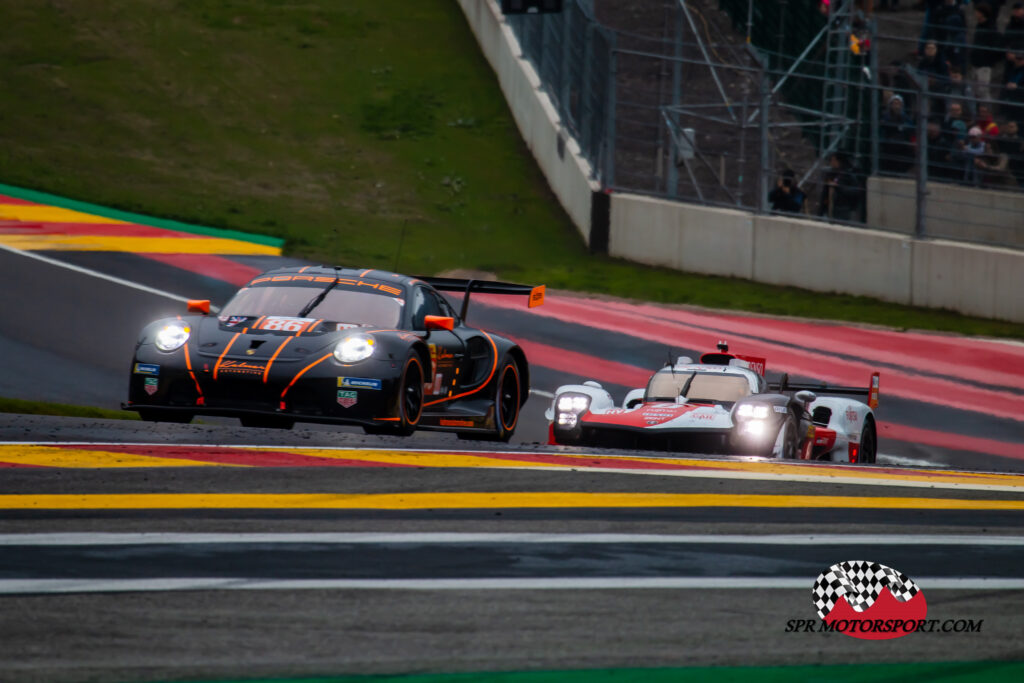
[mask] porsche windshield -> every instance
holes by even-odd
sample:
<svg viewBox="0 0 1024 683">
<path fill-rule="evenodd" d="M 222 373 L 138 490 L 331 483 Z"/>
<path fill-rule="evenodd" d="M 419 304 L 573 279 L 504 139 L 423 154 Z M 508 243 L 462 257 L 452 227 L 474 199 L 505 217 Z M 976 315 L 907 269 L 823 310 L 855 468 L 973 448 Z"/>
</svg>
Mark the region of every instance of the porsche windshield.
<svg viewBox="0 0 1024 683">
<path fill-rule="evenodd" d="M 673 372 L 665 370 L 656 373 L 651 379 L 647 388 L 646 401 L 674 401 L 681 396 L 688 402 L 710 402 L 731 404 L 751 393 L 749 382 L 744 376 L 719 373 L 689 372 Z"/>
<path fill-rule="evenodd" d="M 388 295 L 349 288 L 335 287 L 328 291 L 321 302 L 308 312 L 308 316 L 332 321 L 395 329 L 400 323 L 404 300 Z M 324 290 L 323 286 L 272 285 L 243 288 L 220 312 L 219 316 L 259 316 L 263 315 L 296 316 L 316 297 Z"/>
</svg>

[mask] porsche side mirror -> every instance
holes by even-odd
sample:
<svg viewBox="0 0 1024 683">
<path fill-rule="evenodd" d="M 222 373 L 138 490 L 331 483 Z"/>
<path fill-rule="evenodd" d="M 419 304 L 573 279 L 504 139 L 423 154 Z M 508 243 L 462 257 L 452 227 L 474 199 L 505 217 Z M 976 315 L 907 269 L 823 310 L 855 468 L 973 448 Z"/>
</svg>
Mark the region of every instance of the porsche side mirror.
<svg viewBox="0 0 1024 683">
<path fill-rule="evenodd" d="M 204 315 L 208 315 L 210 311 L 210 300 L 189 300 L 187 304 L 187 310 L 191 313 L 199 313 Z"/>
<path fill-rule="evenodd" d="M 810 391 L 804 390 L 796 393 L 795 398 L 802 403 L 806 405 L 811 403 L 816 400 L 817 397 L 815 393 Z"/>
<path fill-rule="evenodd" d="M 445 330 L 452 331 L 454 326 L 454 317 L 443 316 L 427 315 L 424 318 L 425 329 L 428 331 L 435 330 Z"/>
</svg>

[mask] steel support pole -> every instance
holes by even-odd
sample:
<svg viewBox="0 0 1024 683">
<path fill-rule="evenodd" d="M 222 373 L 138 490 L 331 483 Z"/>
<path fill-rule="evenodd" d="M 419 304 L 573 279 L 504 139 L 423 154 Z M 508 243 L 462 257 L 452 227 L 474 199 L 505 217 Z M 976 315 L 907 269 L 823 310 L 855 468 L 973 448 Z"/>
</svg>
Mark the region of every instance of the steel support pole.
<svg viewBox="0 0 1024 683">
<path fill-rule="evenodd" d="M 605 150 L 603 188 L 610 188 L 614 186 L 615 127 L 616 89 L 617 67 L 617 60 L 614 35 L 609 35 L 609 65 L 607 103 L 604 149 Z"/>
<path fill-rule="evenodd" d="M 880 105 L 879 60 L 876 40 L 877 30 L 877 22 L 873 17 L 870 24 L 871 46 L 869 53 L 869 64 L 871 85 L 870 112 L 870 123 L 871 127 L 870 138 L 871 174 L 877 176 L 879 171 L 880 141 L 879 135 L 880 131 Z"/>
<path fill-rule="evenodd" d="M 917 168 L 915 176 L 916 191 L 915 204 L 916 211 L 915 224 L 915 237 L 920 238 L 925 237 L 925 215 L 927 203 L 928 157 L 927 124 L 929 109 L 929 96 L 927 78 L 915 72 L 912 74 L 918 94 L 917 121 Z"/>
<path fill-rule="evenodd" d="M 756 204 L 759 208 L 759 213 L 767 213 L 769 209 L 768 196 L 770 185 L 770 179 L 773 175 L 770 160 L 770 118 L 771 88 L 765 62 L 762 61 L 762 69 L 759 81 L 760 109 L 760 169 L 758 186 L 760 197 Z"/>
<path fill-rule="evenodd" d="M 674 58 L 672 68 L 672 82 L 671 105 L 673 109 L 671 113 L 672 123 L 677 130 L 680 126 L 679 114 L 677 109 L 681 103 L 681 80 L 683 33 L 683 19 L 681 10 L 677 7 L 675 11 L 675 23 Z M 678 197 L 679 174 L 678 167 L 678 156 L 682 153 L 676 142 L 675 136 L 670 131 L 668 152 L 667 193 L 670 197 Z"/>
</svg>

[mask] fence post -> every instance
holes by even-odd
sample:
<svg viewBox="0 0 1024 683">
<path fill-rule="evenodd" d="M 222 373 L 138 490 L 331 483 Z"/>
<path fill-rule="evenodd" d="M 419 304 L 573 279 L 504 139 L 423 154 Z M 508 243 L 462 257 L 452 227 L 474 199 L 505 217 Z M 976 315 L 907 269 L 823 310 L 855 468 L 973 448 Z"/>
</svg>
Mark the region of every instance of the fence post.
<svg viewBox="0 0 1024 683">
<path fill-rule="evenodd" d="M 759 85 L 760 105 L 760 169 L 758 187 L 760 196 L 756 204 L 759 214 L 765 214 L 769 211 L 768 196 L 770 184 L 770 174 L 773 169 L 770 163 L 770 117 L 771 89 L 765 61 L 763 59 L 760 63 Z"/>
<path fill-rule="evenodd" d="M 570 75 L 569 62 L 571 33 L 570 28 L 570 16 L 573 12 L 571 3 L 562 13 L 562 49 L 560 71 L 561 80 L 559 94 L 559 108 L 562 120 L 563 128 L 569 129 L 565 122 L 571 119 L 570 92 Z"/>
<path fill-rule="evenodd" d="M 615 124 L 616 89 L 617 67 L 616 42 L 614 34 L 608 34 L 609 52 L 609 70 L 607 86 L 608 91 L 605 131 L 605 158 L 603 183 L 604 188 L 610 188 L 614 186 Z"/>
<path fill-rule="evenodd" d="M 880 97 L 879 66 L 878 48 L 876 39 L 877 33 L 877 20 L 872 16 L 870 27 L 872 44 L 869 53 L 869 65 L 871 82 L 870 121 L 871 128 L 870 141 L 871 174 L 877 176 L 879 172 L 880 141 L 879 137 Z"/>
<path fill-rule="evenodd" d="M 671 115 L 671 120 L 675 130 L 679 130 L 679 114 L 676 108 L 680 105 L 681 93 L 681 66 L 683 39 L 683 17 L 680 9 L 676 6 L 675 15 L 675 27 L 674 58 L 672 68 L 672 87 L 671 102 L 673 109 Z M 677 147 L 673 131 L 669 130 L 667 150 L 668 154 L 667 193 L 671 197 L 675 198 L 678 194 L 679 173 L 677 163 L 677 155 L 680 151 Z"/>
<path fill-rule="evenodd" d="M 593 56 L 592 52 L 594 43 L 593 38 L 594 26 L 589 17 L 585 17 L 585 27 L 583 33 L 583 68 L 580 98 L 580 145 L 587 158 L 591 163 L 592 176 L 596 178 L 599 174 L 596 163 L 596 152 L 592 144 L 592 127 L 593 109 L 591 105 L 591 84 Z"/>
<path fill-rule="evenodd" d="M 916 210 L 915 227 L 915 237 L 920 238 L 925 236 L 925 216 L 927 197 L 928 163 L 927 121 L 930 101 L 927 77 L 915 72 L 911 74 L 918 93 L 917 123 L 917 169 L 915 175 L 916 192 L 915 203 Z"/>
</svg>

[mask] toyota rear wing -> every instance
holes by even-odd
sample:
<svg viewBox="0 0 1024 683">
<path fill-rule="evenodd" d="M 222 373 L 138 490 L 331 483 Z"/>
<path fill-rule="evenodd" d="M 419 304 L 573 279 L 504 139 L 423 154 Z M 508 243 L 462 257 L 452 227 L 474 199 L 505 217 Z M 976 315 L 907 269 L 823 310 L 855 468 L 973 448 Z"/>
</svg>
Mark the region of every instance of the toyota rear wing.
<svg viewBox="0 0 1024 683">
<path fill-rule="evenodd" d="M 430 285 L 439 291 L 454 292 L 462 292 L 464 296 L 460 313 L 460 317 L 465 321 L 471 293 L 475 292 L 495 294 L 528 296 L 528 307 L 532 308 L 543 304 L 545 297 L 545 285 L 533 286 L 486 280 L 456 278 L 416 276 L 418 279 Z"/>
<path fill-rule="evenodd" d="M 821 395 L 835 395 L 863 397 L 868 406 L 873 410 L 877 408 L 879 400 L 880 378 L 880 373 L 876 372 L 871 375 L 868 387 L 852 387 L 836 386 L 825 384 L 801 383 L 794 383 L 788 382 L 787 375 L 783 375 L 780 382 L 769 384 L 769 388 L 784 393 L 793 393 L 806 390 Z"/>
</svg>

